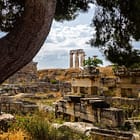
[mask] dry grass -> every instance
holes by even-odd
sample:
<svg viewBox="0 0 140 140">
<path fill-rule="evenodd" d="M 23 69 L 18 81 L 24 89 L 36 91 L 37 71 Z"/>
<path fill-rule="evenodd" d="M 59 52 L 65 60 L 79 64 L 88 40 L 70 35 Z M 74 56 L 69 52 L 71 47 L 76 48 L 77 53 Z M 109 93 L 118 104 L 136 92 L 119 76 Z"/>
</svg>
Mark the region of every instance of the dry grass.
<svg viewBox="0 0 140 140">
<path fill-rule="evenodd" d="M 42 70 L 38 71 L 40 79 L 46 76 L 50 78 L 53 77 L 53 78 L 56 77 L 54 78 L 61 81 L 65 81 L 70 82 L 71 80 L 71 78 L 73 74 L 77 74 L 80 73 L 80 69 L 70 68 L 66 69 L 50 69 Z M 112 66 L 108 66 L 106 67 L 99 67 L 100 72 L 105 75 L 108 76 L 114 76 L 113 69 L 112 71 Z"/>
<path fill-rule="evenodd" d="M 29 138 L 25 132 L 21 130 L 16 131 L 10 132 L 0 134 L 0 140 L 29 140 Z"/>
<path fill-rule="evenodd" d="M 109 67 L 99 67 L 100 72 L 107 76 L 114 76 L 114 73 L 111 66 L 107 66 Z"/>
<path fill-rule="evenodd" d="M 71 68 L 67 69 L 50 69 L 42 70 L 38 71 L 39 77 L 41 79 L 46 76 L 50 78 L 53 77 L 54 79 L 54 77 L 58 80 L 66 81 L 70 81 L 73 73 L 78 73 L 81 71 L 78 69 Z"/>
</svg>

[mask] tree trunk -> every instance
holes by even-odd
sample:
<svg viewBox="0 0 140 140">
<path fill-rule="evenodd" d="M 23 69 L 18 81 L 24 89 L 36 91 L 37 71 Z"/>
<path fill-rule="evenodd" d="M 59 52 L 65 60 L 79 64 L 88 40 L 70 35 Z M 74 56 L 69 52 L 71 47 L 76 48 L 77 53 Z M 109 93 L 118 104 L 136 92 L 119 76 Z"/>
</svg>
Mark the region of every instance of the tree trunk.
<svg viewBox="0 0 140 140">
<path fill-rule="evenodd" d="M 44 42 L 50 30 L 55 10 L 56 2 L 55 0 L 25 0 L 25 9 L 23 15 L 19 21 L 17 21 L 16 25 L 10 33 L 6 36 L 0 39 L 0 83 L 1 83 L 9 77 L 28 63 L 30 62 L 40 49 Z"/>
</svg>

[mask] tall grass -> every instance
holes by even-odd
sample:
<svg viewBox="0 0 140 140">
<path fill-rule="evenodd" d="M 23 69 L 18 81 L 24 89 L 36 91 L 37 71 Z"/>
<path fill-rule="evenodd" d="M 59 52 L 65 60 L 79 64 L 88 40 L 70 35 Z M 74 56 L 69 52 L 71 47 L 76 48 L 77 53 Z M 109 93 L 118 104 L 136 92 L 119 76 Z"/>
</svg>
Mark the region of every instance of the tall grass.
<svg viewBox="0 0 140 140">
<path fill-rule="evenodd" d="M 22 116 L 17 117 L 16 123 L 11 127 L 12 130 L 16 128 L 17 130 L 22 129 L 30 138 L 30 140 L 88 140 L 90 139 L 83 134 L 79 134 L 75 132 L 69 128 L 64 126 L 59 129 L 54 128 L 51 124 L 55 122 L 57 122 L 54 118 L 54 116 L 49 114 L 45 114 L 45 113 L 40 112 L 31 116 L 21 117 Z M 21 139 L 16 139 L 19 140 Z"/>
<path fill-rule="evenodd" d="M 26 124 L 25 125 L 25 129 L 29 135 L 30 135 L 32 139 L 37 140 L 50 140 L 49 137 L 50 129 L 49 125 L 47 121 L 41 118 L 38 118 L 34 117 L 36 118 L 31 118 L 30 121 Z"/>
<path fill-rule="evenodd" d="M 86 136 L 85 136 L 81 134 L 76 133 L 72 130 L 66 127 L 65 127 L 61 129 L 57 129 L 51 126 L 51 125 L 48 121 L 43 118 L 33 118 L 28 122 L 30 123 L 26 124 L 25 128 L 27 132 L 28 132 L 32 139 L 33 140 L 83 140 L 87 139 Z"/>
</svg>

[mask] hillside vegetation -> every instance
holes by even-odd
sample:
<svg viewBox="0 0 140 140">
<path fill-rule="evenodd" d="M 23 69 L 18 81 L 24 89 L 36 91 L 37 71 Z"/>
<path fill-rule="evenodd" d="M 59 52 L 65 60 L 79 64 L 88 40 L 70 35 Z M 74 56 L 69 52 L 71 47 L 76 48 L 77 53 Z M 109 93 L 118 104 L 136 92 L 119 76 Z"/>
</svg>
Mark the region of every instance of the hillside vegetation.
<svg viewBox="0 0 140 140">
<path fill-rule="evenodd" d="M 50 69 L 40 70 L 38 71 L 39 75 L 39 79 L 50 78 L 50 79 L 54 79 L 62 81 L 67 81 L 67 82 L 71 81 L 71 78 L 73 74 L 77 74 L 81 72 L 80 71 L 79 69 L 68 68 L 70 69 Z"/>
</svg>

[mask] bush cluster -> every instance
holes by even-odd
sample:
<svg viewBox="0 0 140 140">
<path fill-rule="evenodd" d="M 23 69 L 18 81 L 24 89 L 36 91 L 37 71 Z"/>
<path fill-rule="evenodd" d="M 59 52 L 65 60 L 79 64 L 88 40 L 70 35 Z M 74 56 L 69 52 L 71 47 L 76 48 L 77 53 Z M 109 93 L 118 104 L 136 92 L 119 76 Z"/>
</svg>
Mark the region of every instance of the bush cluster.
<svg viewBox="0 0 140 140">
<path fill-rule="evenodd" d="M 65 127 L 57 128 L 53 127 L 52 124 L 52 123 L 57 121 L 52 119 L 54 118 L 51 116 L 46 117 L 43 113 L 40 113 L 40 116 L 39 114 L 37 115 L 22 117 L 17 117 L 15 124 L 11 126 L 11 128 L 12 130 L 16 128 L 17 130 L 21 129 L 29 136 L 30 140 L 87 140 L 90 138 L 82 134 L 77 133 L 68 127 L 63 126 Z"/>
</svg>

